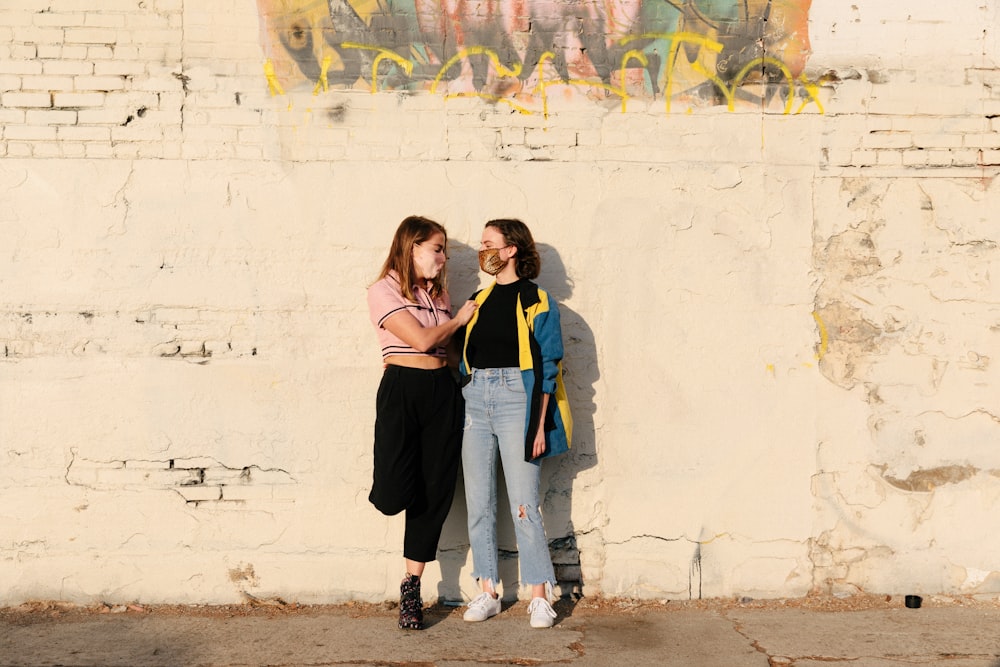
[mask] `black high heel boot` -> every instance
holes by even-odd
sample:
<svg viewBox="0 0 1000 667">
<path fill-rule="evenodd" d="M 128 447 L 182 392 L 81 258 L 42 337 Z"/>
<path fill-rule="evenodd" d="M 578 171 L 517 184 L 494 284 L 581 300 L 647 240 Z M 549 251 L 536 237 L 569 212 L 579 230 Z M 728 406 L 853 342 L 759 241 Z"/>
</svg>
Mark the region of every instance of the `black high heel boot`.
<svg viewBox="0 0 1000 667">
<path fill-rule="evenodd" d="M 419 630 L 423 629 L 423 610 L 420 589 L 420 577 L 408 573 L 402 581 L 400 588 L 399 629 L 408 629 Z"/>
</svg>

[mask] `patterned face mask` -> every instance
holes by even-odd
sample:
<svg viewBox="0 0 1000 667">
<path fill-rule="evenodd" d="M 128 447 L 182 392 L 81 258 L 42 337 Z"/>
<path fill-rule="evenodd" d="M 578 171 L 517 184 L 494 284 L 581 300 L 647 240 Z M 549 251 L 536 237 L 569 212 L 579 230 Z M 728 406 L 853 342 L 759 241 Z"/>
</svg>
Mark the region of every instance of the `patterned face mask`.
<svg viewBox="0 0 1000 667">
<path fill-rule="evenodd" d="M 500 258 L 500 249 L 494 248 L 479 250 L 478 256 L 480 267 L 487 274 L 495 276 L 506 266 L 506 261 Z"/>
</svg>

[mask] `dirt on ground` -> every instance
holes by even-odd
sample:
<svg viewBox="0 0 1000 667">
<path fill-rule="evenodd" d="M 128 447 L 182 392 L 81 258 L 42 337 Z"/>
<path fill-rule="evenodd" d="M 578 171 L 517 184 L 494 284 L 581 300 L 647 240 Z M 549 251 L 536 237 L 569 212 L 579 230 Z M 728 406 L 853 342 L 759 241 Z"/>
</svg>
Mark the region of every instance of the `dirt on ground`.
<svg viewBox="0 0 1000 667">
<path fill-rule="evenodd" d="M 183 605 L 131 603 L 82 605 L 56 601 L 34 601 L 11 607 L 0 607 L 0 623 L 23 625 L 40 622 L 76 621 L 96 615 L 113 614 L 207 617 L 279 616 L 293 614 L 329 614 L 360 618 L 390 615 L 396 612 L 397 603 L 393 601 L 378 603 L 349 602 L 330 605 L 306 605 L 274 598 L 268 599 L 249 598 L 245 604 L 213 605 Z M 848 596 L 812 595 L 799 598 L 767 599 L 754 599 L 746 597 L 691 600 L 642 600 L 623 598 L 583 597 L 576 599 L 563 598 L 553 605 L 558 612 L 562 608 L 575 614 L 601 614 L 624 615 L 655 611 L 699 610 L 724 612 L 732 609 L 803 610 L 822 612 L 841 612 L 899 608 L 904 605 L 903 596 L 866 594 Z M 922 597 L 921 606 L 928 607 L 1000 608 L 1000 596 L 956 596 L 935 595 Z M 427 614 L 448 616 L 456 607 L 434 603 L 426 608 Z"/>
</svg>

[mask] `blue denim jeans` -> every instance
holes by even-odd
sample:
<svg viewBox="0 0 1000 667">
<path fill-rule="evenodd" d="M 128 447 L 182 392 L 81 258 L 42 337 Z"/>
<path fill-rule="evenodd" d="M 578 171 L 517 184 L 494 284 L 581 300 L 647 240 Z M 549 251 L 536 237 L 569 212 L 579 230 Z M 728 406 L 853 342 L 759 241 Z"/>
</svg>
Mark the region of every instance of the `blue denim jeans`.
<svg viewBox="0 0 1000 667">
<path fill-rule="evenodd" d="M 502 463 L 518 549 L 521 583 L 525 585 L 555 584 L 555 577 L 541 515 L 539 494 L 540 462 L 529 463 L 524 460 L 524 447 L 527 400 L 519 368 L 493 368 L 489 369 L 473 369 L 471 381 L 463 388 L 466 406 L 462 458 L 468 515 L 468 526 L 473 562 L 473 576 L 480 580 L 489 580 L 495 586 L 498 581 L 498 549 L 496 533 L 497 493 L 497 453 Z"/>
</svg>

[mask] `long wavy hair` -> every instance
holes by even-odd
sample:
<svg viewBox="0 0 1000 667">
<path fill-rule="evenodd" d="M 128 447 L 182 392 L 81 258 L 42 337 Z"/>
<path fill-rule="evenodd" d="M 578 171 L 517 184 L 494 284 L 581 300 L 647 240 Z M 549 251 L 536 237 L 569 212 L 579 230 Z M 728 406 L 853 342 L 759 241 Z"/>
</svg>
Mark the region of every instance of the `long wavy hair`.
<svg viewBox="0 0 1000 667">
<path fill-rule="evenodd" d="M 536 249 L 534 240 L 528 227 L 519 219 L 495 219 L 487 222 L 485 227 L 492 227 L 502 234 L 506 243 L 515 246 L 518 251 L 515 257 L 515 269 L 519 278 L 535 279 L 539 275 L 541 264 L 540 256 Z"/>
<path fill-rule="evenodd" d="M 441 224 L 421 216 L 409 216 L 403 220 L 395 232 L 389 251 L 378 278 L 379 281 L 391 272 L 395 272 L 399 276 L 401 292 L 407 300 L 416 302 L 413 292 L 413 284 L 416 278 L 413 262 L 413 250 L 415 246 L 426 241 L 436 233 L 440 233 L 444 236 L 445 244 L 447 244 L 447 232 Z M 435 298 L 446 291 L 447 281 L 446 270 L 447 264 L 444 265 L 438 275 L 430 281 L 429 293 Z"/>
</svg>

